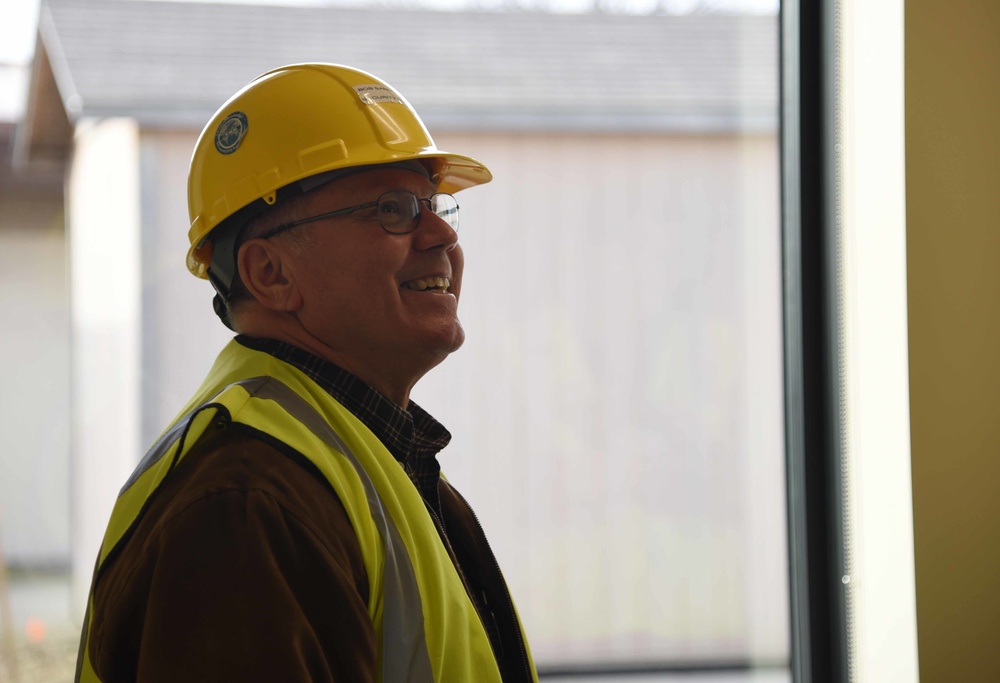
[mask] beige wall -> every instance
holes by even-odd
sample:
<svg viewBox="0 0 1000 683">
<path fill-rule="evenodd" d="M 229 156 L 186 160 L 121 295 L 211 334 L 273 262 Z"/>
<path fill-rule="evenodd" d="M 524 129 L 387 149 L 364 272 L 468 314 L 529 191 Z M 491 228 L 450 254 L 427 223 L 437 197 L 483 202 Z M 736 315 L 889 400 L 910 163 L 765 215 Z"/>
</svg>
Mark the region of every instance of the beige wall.
<svg viewBox="0 0 1000 683">
<path fill-rule="evenodd" d="M 68 560 L 70 548 L 69 517 L 69 368 L 70 362 L 68 286 L 60 187 L 30 191 L 13 183 L 9 178 L 0 178 L 0 544 L 9 563 L 25 566 L 63 566 Z"/>
<path fill-rule="evenodd" d="M 908 0 L 906 7 L 906 125 L 910 360 L 914 521 L 919 651 L 922 682 L 1000 680 L 1000 504 L 996 490 L 1000 475 L 1000 165 L 1000 4 L 993 0 Z"/>
</svg>

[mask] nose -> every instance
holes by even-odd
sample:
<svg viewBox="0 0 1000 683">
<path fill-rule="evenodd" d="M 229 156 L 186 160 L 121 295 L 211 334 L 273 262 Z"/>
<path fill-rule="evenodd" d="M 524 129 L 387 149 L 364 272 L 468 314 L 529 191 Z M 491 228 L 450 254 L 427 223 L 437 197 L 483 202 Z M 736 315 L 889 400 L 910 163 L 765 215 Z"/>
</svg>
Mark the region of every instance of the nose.
<svg viewBox="0 0 1000 683">
<path fill-rule="evenodd" d="M 413 233 L 415 247 L 419 250 L 423 250 L 443 247 L 447 250 L 454 248 L 458 241 L 458 234 L 455 228 L 447 221 L 439 216 L 421 202 L 421 212 L 418 227 Z"/>
</svg>

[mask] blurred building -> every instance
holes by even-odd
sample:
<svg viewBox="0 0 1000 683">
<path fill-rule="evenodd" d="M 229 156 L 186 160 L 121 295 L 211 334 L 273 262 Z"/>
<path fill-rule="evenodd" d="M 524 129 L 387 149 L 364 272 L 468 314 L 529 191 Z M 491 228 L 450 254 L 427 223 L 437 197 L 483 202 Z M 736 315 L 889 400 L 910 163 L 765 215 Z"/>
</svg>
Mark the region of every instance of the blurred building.
<svg viewBox="0 0 1000 683">
<path fill-rule="evenodd" d="M 148 446 L 192 392 L 229 334 L 211 313 L 211 288 L 185 272 L 187 161 L 201 127 L 230 94 L 273 66 L 301 61 L 343 62 L 377 74 L 408 96 L 441 147 L 473 155 L 492 167 L 495 183 L 460 195 L 468 270 L 462 298 L 468 345 L 422 382 L 414 396 L 456 435 L 442 465 L 478 509 L 533 633 L 540 661 L 785 661 L 788 650 L 783 454 L 777 100 L 777 24 L 775 16 L 494 13 L 279 7 L 117 0 L 45 0 L 23 113 L 0 129 L 0 143 L 8 145 L 0 178 L 0 285 L 7 317 L 0 343 L 3 451 L 3 542 L 11 562 L 71 565 L 77 595 L 82 597 L 116 492 Z"/>
</svg>

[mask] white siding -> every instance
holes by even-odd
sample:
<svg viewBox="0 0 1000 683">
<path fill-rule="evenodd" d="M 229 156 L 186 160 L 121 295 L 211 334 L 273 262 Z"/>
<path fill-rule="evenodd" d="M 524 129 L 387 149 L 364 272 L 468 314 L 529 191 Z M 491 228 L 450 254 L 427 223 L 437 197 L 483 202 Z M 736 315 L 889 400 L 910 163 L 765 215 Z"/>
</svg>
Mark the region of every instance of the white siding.
<svg viewBox="0 0 1000 683">
<path fill-rule="evenodd" d="M 461 309 L 468 336 L 466 346 L 418 385 L 413 397 L 450 426 L 455 438 L 442 466 L 476 506 L 515 592 L 540 661 L 745 657 L 780 659 L 787 656 L 787 622 L 777 149 L 775 139 L 512 135 L 504 137 L 440 135 L 438 146 L 478 157 L 494 170 L 495 183 L 460 194 L 467 269 Z"/>
</svg>

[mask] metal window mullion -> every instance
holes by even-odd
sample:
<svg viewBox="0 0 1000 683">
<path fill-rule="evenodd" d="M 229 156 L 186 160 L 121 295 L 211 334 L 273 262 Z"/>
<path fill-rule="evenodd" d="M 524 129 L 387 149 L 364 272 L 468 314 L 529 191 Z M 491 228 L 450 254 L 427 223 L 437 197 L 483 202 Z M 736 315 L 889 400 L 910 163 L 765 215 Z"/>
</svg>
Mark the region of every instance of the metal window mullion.
<svg viewBox="0 0 1000 683">
<path fill-rule="evenodd" d="M 831 164 L 836 124 L 829 111 L 836 97 L 832 55 L 835 0 L 812 2 L 788 0 L 781 6 L 781 133 L 783 273 L 790 604 L 792 676 L 797 683 L 818 683 L 847 680 L 846 609 L 842 580 L 844 560 L 840 409 L 838 317 L 836 244 L 837 222 L 830 199 L 836 191 L 835 167 Z"/>
</svg>

